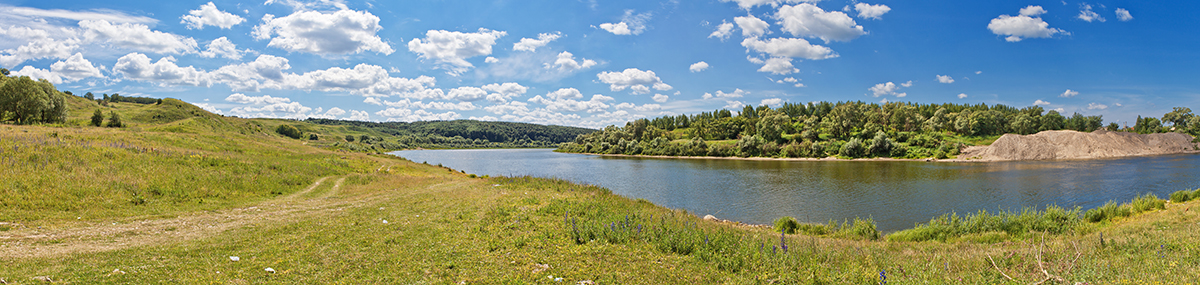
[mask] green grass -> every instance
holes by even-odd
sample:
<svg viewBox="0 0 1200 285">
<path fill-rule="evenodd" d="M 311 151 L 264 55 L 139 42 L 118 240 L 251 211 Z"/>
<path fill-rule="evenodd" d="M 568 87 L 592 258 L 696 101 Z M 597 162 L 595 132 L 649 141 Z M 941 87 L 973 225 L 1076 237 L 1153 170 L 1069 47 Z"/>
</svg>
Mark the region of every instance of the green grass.
<svg viewBox="0 0 1200 285">
<path fill-rule="evenodd" d="M 1101 207 L 1103 222 L 1087 223 L 1077 210 L 1058 208 L 940 217 L 910 230 L 881 236 L 869 219 L 795 226 L 797 234 L 783 234 L 770 227 L 706 221 L 689 213 L 615 195 L 606 189 L 559 180 L 523 177 L 472 178 L 458 171 L 392 157 L 331 150 L 251 129 L 283 122 L 216 117 L 233 128 L 198 129 L 196 133 L 151 130 L 187 119 L 120 129 L 23 126 L 0 126 L 0 164 L 4 163 L 0 215 L 0 278 L 12 283 L 33 283 L 36 276 L 48 276 L 57 282 L 83 284 L 128 284 L 389 283 L 574 284 L 578 282 L 650 284 L 766 284 L 878 284 L 882 273 L 891 284 L 1028 284 L 1060 276 L 1047 283 L 1136 284 L 1194 284 L 1200 281 L 1200 245 L 1194 236 L 1200 229 L 1197 201 L 1167 204 L 1149 194 L 1127 204 Z M 245 218 L 192 224 L 188 217 L 225 216 Z M 302 195 L 292 195 L 325 177 L 321 185 Z M 72 232 L 90 232 L 96 235 L 72 236 Z M 128 230 L 105 231 L 128 224 Z M 132 203 L 139 194 L 145 203 Z"/>
</svg>

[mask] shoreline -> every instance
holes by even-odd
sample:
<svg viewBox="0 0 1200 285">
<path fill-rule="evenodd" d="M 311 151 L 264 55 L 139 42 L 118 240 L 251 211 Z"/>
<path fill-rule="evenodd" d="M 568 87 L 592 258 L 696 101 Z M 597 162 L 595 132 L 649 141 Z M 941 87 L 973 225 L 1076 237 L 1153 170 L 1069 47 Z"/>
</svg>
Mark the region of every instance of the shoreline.
<svg viewBox="0 0 1200 285">
<path fill-rule="evenodd" d="M 823 158 L 787 158 L 765 157 L 724 157 L 702 156 L 682 156 L 648 155 L 608 154 L 586 153 L 572 153 L 575 154 L 614 157 L 639 158 L 669 159 L 728 160 L 769 161 L 842 161 L 849 162 L 860 161 L 864 162 L 887 161 L 910 162 L 944 162 L 977 163 L 1006 162 L 1033 161 L 1068 161 L 1091 160 L 1114 159 L 1137 157 L 1144 157 L 1168 155 L 1193 154 L 1200 154 L 1200 151 L 1194 150 L 1189 151 L 1184 151 L 1168 153 L 1117 156 L 1052 159 L 1016 160 L 958 158 L 938 159 L 934 158 L 914 159 L 904 159 L 877 157 L 878 158 L 863 158 L 849 159 L 837 158 L 832 156 Z"/>
</svg>

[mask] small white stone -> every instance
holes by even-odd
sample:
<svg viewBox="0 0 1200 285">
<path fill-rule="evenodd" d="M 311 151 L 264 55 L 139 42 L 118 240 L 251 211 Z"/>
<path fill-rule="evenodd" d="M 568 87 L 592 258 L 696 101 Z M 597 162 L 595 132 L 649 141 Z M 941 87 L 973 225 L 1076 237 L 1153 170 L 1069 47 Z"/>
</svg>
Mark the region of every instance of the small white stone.
<svg viewBox="0 0 1200 285">
<path fill-rule="evenodd" d="M 387 224 L 389 222 L 386 220 L 382 220 L 383 225 L 384 224 Z"/>
<path fill-rule="evenodd" d="M 265 267 L 265 271 L 269 273 L 273 273 L 272 274 L 276 272 L 273 268 L 268 268 L 270 267 L 266 268 Z"/>
<path fill-rule="evenodd" d="M 240 257 L 236 256 L 229 256 L 229 258 L 231 261 L 235 261 L 235 262 L 240 260 Z"/>
</svg>

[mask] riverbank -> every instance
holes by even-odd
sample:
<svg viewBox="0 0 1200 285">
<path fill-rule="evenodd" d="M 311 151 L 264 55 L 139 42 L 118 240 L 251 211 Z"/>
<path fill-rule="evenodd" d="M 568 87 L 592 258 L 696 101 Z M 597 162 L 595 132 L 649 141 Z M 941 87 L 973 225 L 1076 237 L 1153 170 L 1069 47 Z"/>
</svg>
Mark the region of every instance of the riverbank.
<svg viewBox="0 0 1200 285">
<path fill-rule="evenodd" d="M 19 283 L 47 280 L 71 283 L 321 283 L 333 280 L 355 283 L 526 283 L 542 284 L 675 283 L 872 283 L 886 276 L 888 282 L 1019 283 L 1058 280 L 1066 282 L 1121 283 L 1153 281 L 1195 283 L 1200 269 L 1193 233 L 1200 229 L 1197 202 L 1168 204 L 1165 209 L 1101 224 L 1079 232 L 996 239 L 995 233 L 971 235 L 944 242 L 899 242 L 869 239 L 846 231 L 845 235 L 781 235 L 769 228 L 740 226 L 702 219 L 688 213 L 614 195 L 604 189 L 556 180 L 532 178 L 475 178 L 444 168 L 373 156 L 380 171 L 329 177 L 281 197 L 242 207 L 212 211 L 179 213 L 168 217 L 90 217 L 79 224 L 10 224 L 2 239 L 0 278 Z"/>
<path fill-rule="evenodd" d="M 1036 134 L 1026 135 L 1005 134 L 991 145 L 966 147 L 956 158 L 942 159 L 931 158 L 913 159 L 903 159 L 883 157 L 846 159 L 833 156 L 822 158 L 737 157 L 688 156 L 640 155 L 583 153 L 578 154 L 617 157 L 677 159 L 709 159 L 775 161 L 911 161 L 934 162 L 990 162 L 1036 160 L 1069 160 L 1113 158 L 1181 154 L 1200 154 L 1200 144 L 1193 142 L 1194 137 L 1179 133 L 1139 134 L 1123 132 L 1110 132 L 1102 130 L 1090 133 L 1064 130 L 1062 131 L 1044 131 Z"/>
<path fill-rule="evenodd" d="M 1060 234 L 1029 232 L 1017 236 L 988 232 L 933 242 L 902 242 L 876 237 L 868 223 L 851 222 L 833 232 L 782 235 L 767 227 L 750 227 L 705 220 L 692 214 L 616 195 L 603 188 L 558 180 L 522 177 L 475 178 L 459 171 L 382 155 L 329 151 L 270 136 L 215 136 L 103 129 L 71 129 L 17 126 L 0 130 L 2 148 L 19 147 L 22 159 L 42 159 L 35 163 L 12 164 L 0 179 L 39 187 L 4 188 L 25 202 L 7 200 L 0 224 L 0 284 L 53 282 L 90 284 L 199 283 L 247 284 L 270 283 L 530 283 L 534 284 L 817 283 L 924 283 L 1026 283 L 1046 280 L 1103 283 L 1173 282 L 1196 284 L 1200 269 L 1194 233 L 1200 230 L 1199 202 L 1185 202 Z M 72 181 L 99 181 L 96 188 L 139 192 L 133 198 L 123 192 L 107 192 L 100 196 L 74 196 Z M 283 176 L 265 185 L 228 184 L 232 180 L 301 172 L 287 164 L 307 164 L 320 171 L 303 169 L 302 177 Z M 100 171 L 70 171 L 92 165 L 112 165 Z"/>
</svg>

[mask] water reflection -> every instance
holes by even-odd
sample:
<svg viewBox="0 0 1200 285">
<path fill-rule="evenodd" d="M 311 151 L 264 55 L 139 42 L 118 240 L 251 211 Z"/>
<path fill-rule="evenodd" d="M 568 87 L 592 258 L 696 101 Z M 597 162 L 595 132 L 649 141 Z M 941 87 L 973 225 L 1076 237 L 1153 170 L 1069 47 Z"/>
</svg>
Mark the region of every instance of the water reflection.
<svg viewBox="0 0 1200 285">
<path fill-rule="evenodd" d="M 915 223 L 949 212 L 968 213 L 980 210 L 1017 209 L 1054 204 L 1065 207 L 1094 208 L 1110 200 L 1127 201 L 1140 194 L 1150 192 L 1165 198 L 1170 192 L 1198 186 L 1200 155 L 1182 155 L 1095 160 L 976 163 L 935 163 L 904 161 L 765 161 L 706 159 L 657 159 L 630 157 L 610 157 L 555 153 L 547 149 L 517 150 L 434 150 L 402 151 L 392 153 L 417 162 L 426 161 L 481 175 L 555 177 L 608 188 L 617 194 L 632 198 L 641 198 L 666 207 L 685 209 L 699 215 L 712 214 L 721 218 L 754 223 L 769 223 L 779 216 L 791 216 L 806 222 L 840 221 L 857 217 L 872 217 L 881 230 L 887 231 L 911 227 Z"/>
</svg>

